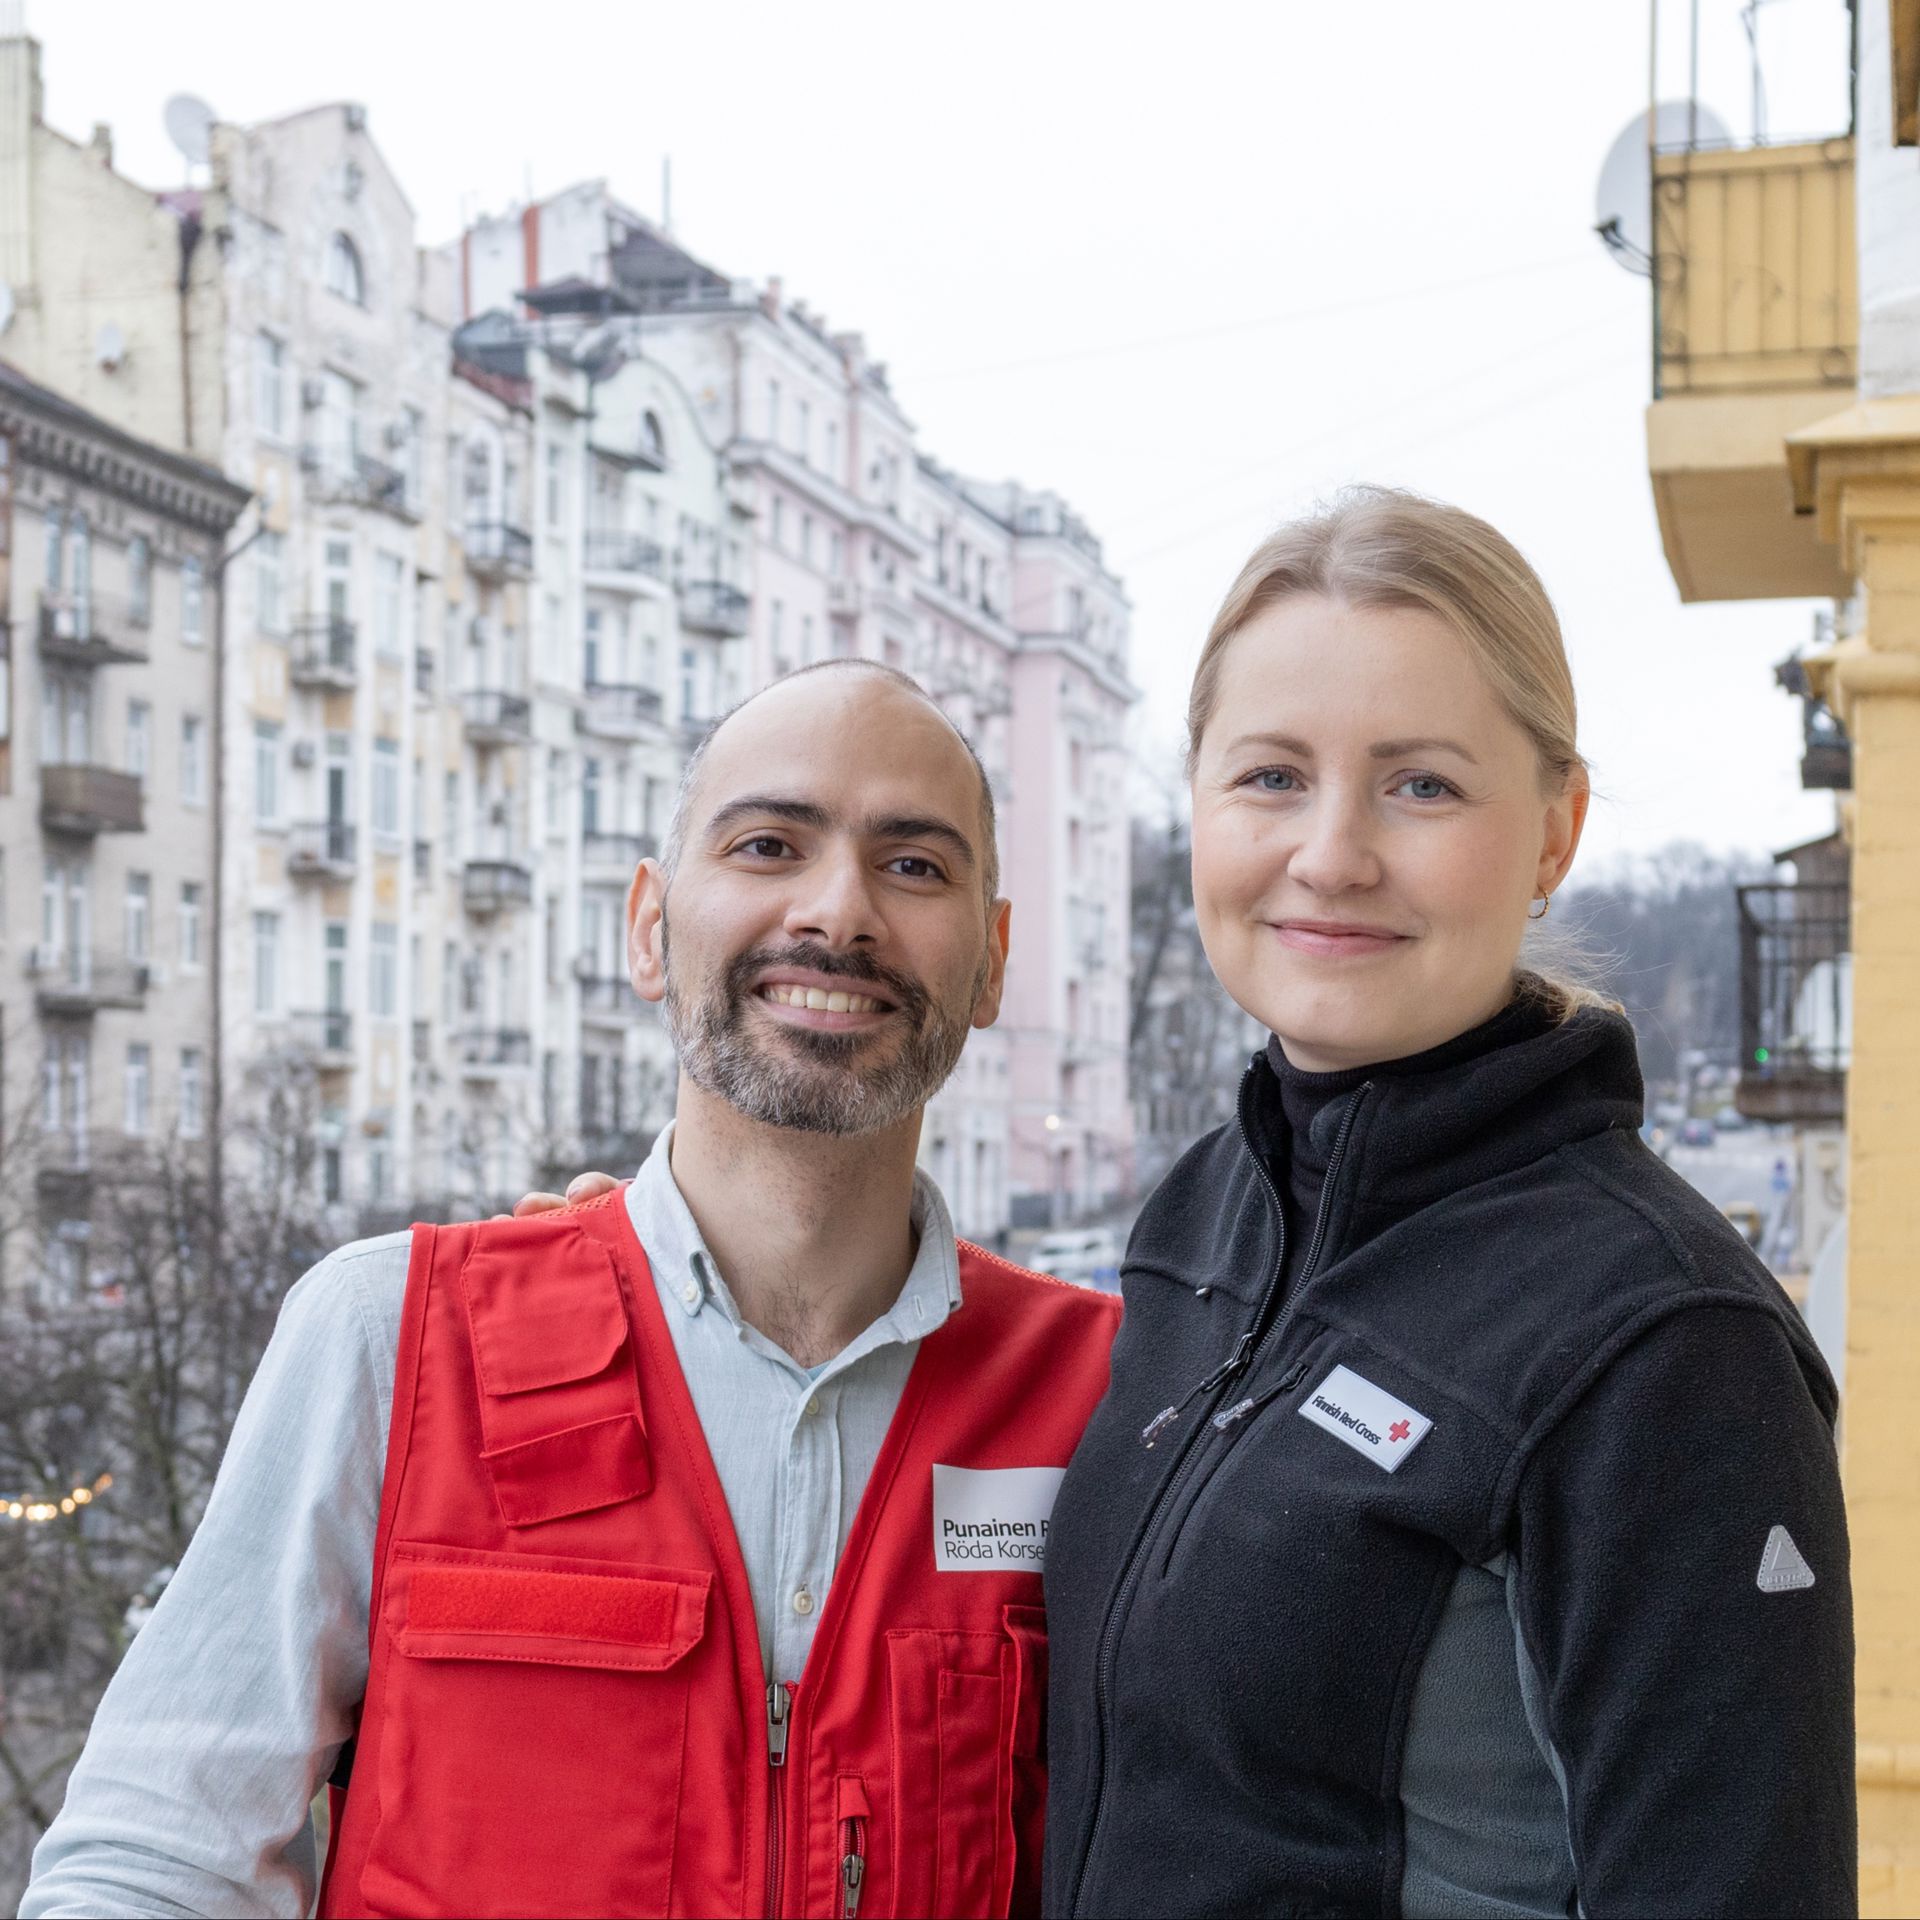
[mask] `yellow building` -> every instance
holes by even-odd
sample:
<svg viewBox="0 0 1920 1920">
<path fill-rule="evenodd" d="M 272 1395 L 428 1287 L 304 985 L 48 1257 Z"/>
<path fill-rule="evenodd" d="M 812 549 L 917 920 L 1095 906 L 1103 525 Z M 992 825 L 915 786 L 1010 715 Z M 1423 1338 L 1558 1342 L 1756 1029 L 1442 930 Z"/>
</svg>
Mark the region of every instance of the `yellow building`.
<svg viewBox="0 0 1920 1920">
<path fill-rule="evenodd" d="M 1843 1458 L 1854 1550 L 1862 1911 L 1883 1915 L 1920 1913 L 1920 956 L 1920 291 L 1920 0 L 1867 0 L 1860 6 L 1855 127 L 1852 136 L 1809 144 L 1654 155 L 1655 396 L 1647 416 L 1649 464 L 1663 544 L 1683 601 L 1829 596 L 1845 605 L 1836 640 L 1805 662 L 1812 689 L 1831 706 L 1852 739 L 1853 792 L 1841 809 L 1852 852 L 1852 1044 L 1847 1096 L 1849 1212 Z"/>
</svg>

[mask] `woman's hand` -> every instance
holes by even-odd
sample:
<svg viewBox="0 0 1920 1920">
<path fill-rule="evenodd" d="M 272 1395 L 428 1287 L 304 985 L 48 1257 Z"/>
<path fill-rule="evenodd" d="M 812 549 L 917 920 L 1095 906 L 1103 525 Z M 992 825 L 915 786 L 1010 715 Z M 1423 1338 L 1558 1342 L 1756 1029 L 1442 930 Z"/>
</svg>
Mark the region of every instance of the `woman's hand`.
<svg viewBox="0 0 1920 1920">
<path fill-rule="evenodd" d="M 514 1205 L 511 1213 L 492 1216 L 497 1219 L 531 1217 L 575 1203 L 596 1198 L 614 1188 L 618 1183 L 614 1177 L 604 1172 L 590 1171 L 575 1176 L 569 1183 L 564 1196 L 536 1190 L 525 1195 Z"/>
</svg>

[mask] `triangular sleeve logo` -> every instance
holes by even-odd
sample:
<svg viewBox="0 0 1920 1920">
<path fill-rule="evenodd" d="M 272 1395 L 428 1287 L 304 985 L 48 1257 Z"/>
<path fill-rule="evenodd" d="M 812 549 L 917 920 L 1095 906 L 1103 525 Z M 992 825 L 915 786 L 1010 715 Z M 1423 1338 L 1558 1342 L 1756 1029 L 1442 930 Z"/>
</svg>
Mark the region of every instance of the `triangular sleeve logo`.
<svg viewBox="0 0 1920 1920">
<path fill-rule="evenodd" d="M 1783 1524 L 1774 1524 L 1767 1538 L 1756 1582 L 1761 1592 L 1774 1593 L 1799 1590 L 1812 1587 L 1816 1581 L 1816 1576 Z"/>
<path fill-rule="evenodd" d="M 1298 1409 L 1299 1414 L 1373 1461 L 1385 1471 L 1393 1473 L 1433 1427 L 1432 1420 L 1342 1364 L 1337 1366 L 1309 1393 Z"/>
</svg>

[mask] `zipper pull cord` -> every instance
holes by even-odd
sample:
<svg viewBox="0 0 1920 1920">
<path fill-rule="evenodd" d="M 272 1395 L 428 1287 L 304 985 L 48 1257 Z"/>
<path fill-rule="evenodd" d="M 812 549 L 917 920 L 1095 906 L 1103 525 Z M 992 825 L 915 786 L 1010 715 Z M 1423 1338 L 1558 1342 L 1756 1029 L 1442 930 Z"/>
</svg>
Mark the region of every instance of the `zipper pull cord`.
<svg viewBox="0 0 1920 1920">
<path fill-rule="evenodd" d="M 1198 1396 L 1216 1389 L 1245 1368 L 1249 1362 L 1256 1340 L 1255 1330 L 1249 1328 L 1240 1337 L 1227 1360 L 1188 1390 L 1177 1403 L 1166 1408 L 1142 1429 L 1140 1439 L 1144 1449 L 1151 1450 L 1164 1431 L 1177 1420 L 1188 1405 Z"/>
<path fill-rule="evenodd" d="M 1304 1362 L 1294 1365 L 1275 1385 L 1258 1395 L 1245 1398 L 1214 1416 L 1210 1424 L 1217 1431 L 1225 1432 L 1239 1422 L 1258 1412 L 1274 1400 L 1294 1389 L 1306 1375 L 1308 1368 Z"/>
<path fill-rule="evenodd" d="M 790 1698 L 783 1684 L 774 1681 L 767 1689 L 768 1747 L 770 1766 L 776 1768 L 784 1766 L 786 1757 Z"/>
</svg>

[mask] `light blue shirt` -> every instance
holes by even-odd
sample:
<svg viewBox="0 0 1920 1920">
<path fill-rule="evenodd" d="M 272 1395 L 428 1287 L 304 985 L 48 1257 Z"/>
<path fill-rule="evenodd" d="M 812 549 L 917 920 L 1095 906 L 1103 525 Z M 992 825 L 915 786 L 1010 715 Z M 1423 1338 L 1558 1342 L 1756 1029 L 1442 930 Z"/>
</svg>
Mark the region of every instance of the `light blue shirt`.
<svg viewBox="0 0 1920 1920">
<path fill-rule="evenodd" d="M 103 1700 L 59 1816 L 39 1844 L 21 1915 L 306 1916 L 317 1886 L 309 1804 L 351 1730 L 367 1680 L 371 1570 L 410 1241 L 400 1233 L 333 1252 L 293 1287 L 239 1416 L 206 1515 L 175 1577 L 135 1640 Z M 769 1674 L 797 1680 L 860 1501 L 918 1348 L 961 1302 L 955 1237 L 942 1195 L 918 1173 L 911 1202 L 918 1251 L 894 1306 L 812 1376 L 743 1320 L 670 1173 L 670 1128 L 628 1189 L 627 1203 L 738 1534 Z"/>
</svg>

